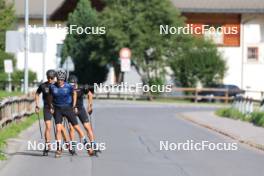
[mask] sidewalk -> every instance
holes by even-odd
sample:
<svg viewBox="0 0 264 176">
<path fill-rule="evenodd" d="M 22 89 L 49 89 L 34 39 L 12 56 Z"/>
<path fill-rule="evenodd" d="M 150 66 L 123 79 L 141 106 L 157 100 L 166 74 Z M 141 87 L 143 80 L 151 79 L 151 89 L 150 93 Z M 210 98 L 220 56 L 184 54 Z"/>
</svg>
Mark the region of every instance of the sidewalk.
<svg viewBox="0 0 264 176">
<path fill-rule="evenodd" d="M 205 127 L 212 130 L 239 141 L 239 142 L 244 143 L 264 151 L 264 128 L 255 126 L 252 124 L 248 122 L 243 122 L 243 121 L 226 118 L 216 116 L 213 111 L 206 111 L 202 112 L 187 112 L 181 113 L 183 118 L 201 126 Z"/>
</svg>

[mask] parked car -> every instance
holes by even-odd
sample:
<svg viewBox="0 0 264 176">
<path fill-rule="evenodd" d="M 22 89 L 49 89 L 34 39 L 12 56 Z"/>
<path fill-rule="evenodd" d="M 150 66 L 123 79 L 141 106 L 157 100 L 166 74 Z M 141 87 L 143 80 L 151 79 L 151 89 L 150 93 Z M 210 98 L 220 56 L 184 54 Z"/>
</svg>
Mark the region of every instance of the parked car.
<svg viewBox="0 0 264 176">
<path fill-rule="evenodd" d="M 245 93 L 246 92 L 238 87 L 238 86 L 230 84 L 220 84 L 212 87 L 212 88 L 219 89 L 227 89 L 227 93 L 228 97 L 235 97 Z M 198 101 L 202 101 L 206 100 L 210 101 L 214 101 L 214 97 L 224 97 L 226 93 L 225 91 L 213 91 L 207 90 L 209 91 L 202 91 L 198 93 L 198 96 L 204 96 L 209 97 L 207 98 L 198 98 Z"/>
</svg>

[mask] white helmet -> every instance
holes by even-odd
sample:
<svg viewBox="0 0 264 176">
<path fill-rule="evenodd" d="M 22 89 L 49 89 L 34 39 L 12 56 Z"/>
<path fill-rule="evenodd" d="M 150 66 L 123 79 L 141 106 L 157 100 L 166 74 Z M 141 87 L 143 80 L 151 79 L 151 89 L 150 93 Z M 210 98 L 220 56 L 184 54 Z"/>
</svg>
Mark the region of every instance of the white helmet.
<svg viewBox="0 0 264 176">
<path fill-rule="evenodd" d="M 66 80 L 67 73 L 66 72 L 64 69 L 58 69 L 56 73 L 56 76 L 58 80 Z"/>
</svg>

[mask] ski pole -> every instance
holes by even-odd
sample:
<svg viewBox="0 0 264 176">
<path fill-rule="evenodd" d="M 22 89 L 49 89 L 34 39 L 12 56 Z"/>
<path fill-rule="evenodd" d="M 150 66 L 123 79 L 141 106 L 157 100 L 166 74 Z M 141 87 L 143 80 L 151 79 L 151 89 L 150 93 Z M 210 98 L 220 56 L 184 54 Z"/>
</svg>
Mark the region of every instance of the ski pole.
<svg viewBox="0 0 264 176">
<path fill-rule="evenodd" d="M 53 128 L 55 139 L 56 137 L 56 128 L 55 119 L 53 119 Z"/>
<path fill-rule="evenodd" d="M 69 124 L 67 119 L 65 119 L 65 125 L 69 134 L 70 134 Z"/>
<path fill-rule="evenodd" d="M 40 120 L 39 113 L 37 113 L 38 120 L 39 124 L 39 128 L 41 137 L 42 140 L 43 138 L 42 129 Z"/>
</svg>

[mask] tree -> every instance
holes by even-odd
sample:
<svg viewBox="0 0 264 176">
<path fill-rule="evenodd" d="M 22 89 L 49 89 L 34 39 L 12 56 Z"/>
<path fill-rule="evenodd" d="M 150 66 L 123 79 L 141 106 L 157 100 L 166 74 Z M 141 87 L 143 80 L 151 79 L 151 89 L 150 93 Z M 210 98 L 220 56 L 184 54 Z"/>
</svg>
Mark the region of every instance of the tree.
<svg viewBox="0 0 264 176">
<path fill-rule="evenodd" d="M 13 74 L 12 72 L 12 81 L 16 83 L 17 84 L 19 84 L 22 79 L 24 79 L 24 71 L 22 70 L 16 70 L 16 72 L 15 70 Z M 28 76 L 29 80 L 29 83 L 33 83 L 36 79 L 37 81 L 37 77 L 36 73 L 30 70 L 29 71 L 29 78 Z"/>
<path fill-rule="evenodd" d="M 186 36 L 180 35 L 160 35 L 160 25 L 167 25 L 176 27 L 184 25 L 184 21 L 177 9 L 172 4 L 170 0 L 153 0 L 141 1 L 129 0 L 125 1 L 115 0 L 105 0 L 106 8 L 99 14 L 101 25 L 106 26 L 107 31 L 106 35 L 102 37 L 100 50 L 101 58 L 110 58 L 112 65 L 114 65 L 117 73 L 119 72 L 118 53 L 121 48 L 126 47 L 130 48 L 132 51 L 132 61 L 138 72 L 141 75 L 143 83 L 147 84 L 151 84 L 154 82 L 162 82 L 163 79 L 166 72 L 164 67 L 168 66 L 168 57 L 174 52 L 173 48 L 178 44 L 176 43 Z"/>
<path fill-rule="evenodd" d="M 220 82 L 223 78 L 225 74 L 226 70 L 226 64 L 221 55 L 218 51 L 216 45 L 209 41 L 202 38 L 193 38 L 192 42 L 189 42 L 188 45 L 184 45 L 177 49 L 177 56 L 171 59 L 170 63 L 176 79 L 178 81 L 185 87 L 195 87 L 198 82 L 201 82 L 205 87 L 209 87 L 215 84 Z"/>
<path fill-rule="evenodd" d="M 7 59 L 12 59 L 14 64 L 14 60 L 15 62 L 13 55 L 11 55 L 7 53 L 5 53 L 5 34 L 8 29 L 11 29 L 15 21 L 15 15 L 14 11 L 13 6 L 12 4 L 7 4 L 5 0 L 0 0 L 0 80 L 2 81 L 6 81 L 7 76 L 4 72 L 4 60 Z"/>
<path fill-rule="evenodd" d="M 102 58 L 101 60 L 98 56 L 99 55 L 93 56 L 95 52 L 98 52 L 98 48 L 97 37 L 93 35 L 89 35 L 84 33 L 79 35 L 75 30 L 72 34 L 68 34 L 64 43 L 63 52 L 63 57 L 71 56 L 75 65 L 75 69 L 74 73 L 79 77 L 79 83 L 86 83 L 91 84 L 96 83 L 100 83 L 105 81 L 108 70 L 106 64 L 101 62 Z M 98 22 L 97 13 L 91 6 L 90 2 L 87 0 L 80 0 L 77 5 L 76 9 L 69 16 L 67 26 L 70 28 L 71 25 L 76 25 L 82 28 L 90 27 L 94 27 L 98 26 Z"/>
<path fill-rule="evenodd" d="M 183 34 L 167 35 L 160 34 L 160 25 L 178 28 L 185 26 L 184 19 L 179 12 L 174 6 L 170 0 L 150 0 L 142 1 L 128 0 L 124 1 L 120 0 L 108 0 L 104 2 L 106 6 L 102 12 L 98 13 L 92 9 L 90 3 L 86 0 L 80 0 L 74 12 L 69 16 L 68 25 L 74 24 L 84 28 L 88 26 L 102 26 L 106 28 L 106 35 L 69 34 L 66 39 L 64 50 L 64 57 L 68 56 L 72 56 L 76 67 L 75 73 L 80 77 L 81 82 L 103 82 L 107 73 L 107 66 L 112 65 L 115 69 L 116 77 L 119 77 L 120 71 L 120 65 L 118 57 L 120 49 L 124 47 L 129 47 L 132 51 L 132 63 L 136 68 L 141 77 L 144 84 L 163 84 L 166 73 L 166 67 L 171 67 L 177 80 L 181 81 L 183 85 L 193 86 L 199 80 L 207 86 L 222 78 L 225 71 L 225 64 L 218 52 L 215 45 L 203 39 L 198 39 L 190 35 Z M 218 68 L 213 64 L 217 64 Z M 198 70 L 201 68 L 205 70 Z"/>
</svg>

